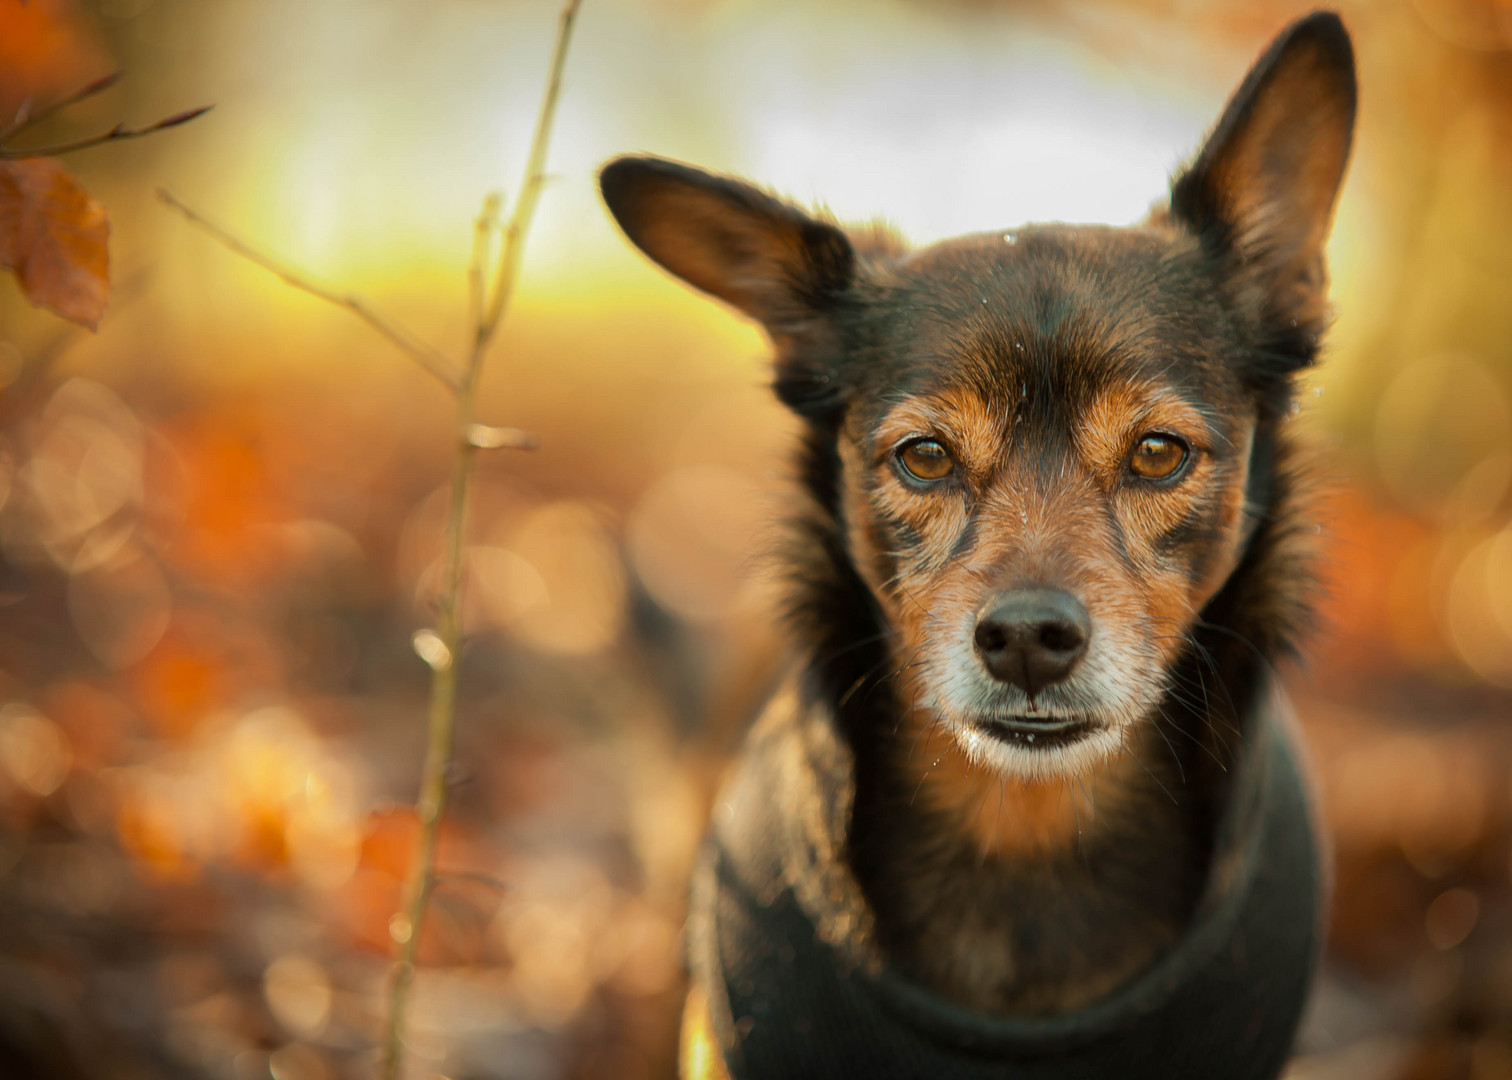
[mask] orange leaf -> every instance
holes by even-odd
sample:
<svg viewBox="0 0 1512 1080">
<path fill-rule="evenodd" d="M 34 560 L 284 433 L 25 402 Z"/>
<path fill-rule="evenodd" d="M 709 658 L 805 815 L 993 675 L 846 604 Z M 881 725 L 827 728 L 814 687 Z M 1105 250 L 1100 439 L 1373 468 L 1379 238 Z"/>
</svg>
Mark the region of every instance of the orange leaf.
<svg viewBox="0 0 1512 1080">
<path fill-rule="evenodd" d="M 61 164 L 47 157 L 0 161 L 0 264 L 14 271 L 29 300 L 92 330 L 96 328 L 108 299 L 108 223 L 103 206 L 97 204 Z"/>
</svg>

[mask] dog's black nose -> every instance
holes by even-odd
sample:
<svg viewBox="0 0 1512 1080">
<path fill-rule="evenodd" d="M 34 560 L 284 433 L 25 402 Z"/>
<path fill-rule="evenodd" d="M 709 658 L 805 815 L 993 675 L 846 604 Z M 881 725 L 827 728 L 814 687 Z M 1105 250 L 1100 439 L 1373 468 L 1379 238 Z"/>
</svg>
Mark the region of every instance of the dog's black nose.
<svg viewBox="0 0 1512 1080">
<path fill-rule="evenodd" d="M 979 614 L 974 637 L 976 648 L 989 672 L 995 679 L 1013 684 L 1033 697 L 1043 688 L 1065 679 L 1086 651 L 1091 627 L 1086 610 L 1075 597 L 1060 589 L 1037 587 L 1011 590 L 994 596 Z"/>
</svg>

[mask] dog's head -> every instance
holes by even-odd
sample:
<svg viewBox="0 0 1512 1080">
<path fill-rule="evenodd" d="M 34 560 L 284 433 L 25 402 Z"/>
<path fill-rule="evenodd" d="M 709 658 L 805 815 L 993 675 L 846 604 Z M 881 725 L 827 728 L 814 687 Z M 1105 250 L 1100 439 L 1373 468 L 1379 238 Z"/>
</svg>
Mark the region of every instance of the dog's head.
<svg viewBox="0 0 1512 1080">
<path fill-rule="evenodd" d="M 895 633 L 895 656 L 917 705 L 945 724 L 972 759 L 1023 775 L 1072 771 L 1105 755 L 1160 702 L 1195 620 L 1237 567 L 1265 500 L 1277 423 L 1290 401 L 1292 375 L 1313 360 L 1326 319 L 1322 248 L 1350 145 L 1356 101 L 1352 49 L 1337 17 L 1318 13 L 1288 27 L 1245 78 L 1197 159 L 1174 183 L 1169 206 L 1138 228 L 1040 225 L 968 236 L 911 252 L 878 231 L 849 233 L 741 182 L 654 158 L 619 158 L 602 171 L 603 196 L 630 240 L 672 273 L 761 321 L 777 347 L 776 391 L 838 456 L 840 479 L 830 499 L 850 560 Z"/>
</svg>

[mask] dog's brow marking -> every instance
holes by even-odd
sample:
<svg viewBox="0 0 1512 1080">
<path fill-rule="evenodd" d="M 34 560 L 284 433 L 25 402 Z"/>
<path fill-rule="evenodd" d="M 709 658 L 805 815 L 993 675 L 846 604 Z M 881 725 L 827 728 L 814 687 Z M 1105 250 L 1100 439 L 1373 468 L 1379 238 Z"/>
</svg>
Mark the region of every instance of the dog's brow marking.
<svg viewBox="0 0 1512 1080">
<path fill-rule="evenodd" d="M 1110 487 L 1122 473 L 1126 457 L 1136 439 L 1146 431 L 1160 430 L 1181 436 L 1192 444 L 1194 452 L 1205 452 L 1220 434 L 1198 408 L 1168 388 L 1144 386 L 1136 383 L 1123 382 L 1104 388 L 1086 405 L 1075 427 L 1075 439 L 1078 453 L 1087 464 L 1107 479 Z"/>
<path fill-rule="evenodd" d="M 994 412 L 989 403 L 975 392 L 960 388 L 949 388 L 935 395 L 907 399 L 890 410 L 877 427 L 876 458 L 880 465 L 898 443 L 912 435 L 942 435 L 960 465 L 974 476 L 980 477 L 995 467 L 1001 457 L 1006 425 L 1004 418 Z"/>
</svg>

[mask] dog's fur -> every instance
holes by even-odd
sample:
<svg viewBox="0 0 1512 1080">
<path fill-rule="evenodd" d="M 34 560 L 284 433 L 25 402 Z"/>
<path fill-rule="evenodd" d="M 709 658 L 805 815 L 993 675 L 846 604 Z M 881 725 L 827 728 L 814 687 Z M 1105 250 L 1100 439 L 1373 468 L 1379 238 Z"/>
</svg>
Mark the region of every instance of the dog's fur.
<svg viewBox="0 0 1512 1080">
<path fill-rule="evenodd" d="M 1124 984 L 1183 934 L 1209 870 L 1214 823 L 1243 694 L 1298 633 L 1309 583 L 1286 425 L 1296 373 L 1314 362 L 1327 318 L 1322 248 L 1351 143 L 1356 91 L 1350 41 L 1336 16 L 1318 13 L 1288 27 L 1251 70 L 1195 161 L 1174 181 L 1169 204 L 1137 227 L 1040 225 L 957 238 L 913 252 L 884 229 L 845 230 L 743 183 L 651 157 L 619 158 L 602 172 L 603 196 L 630 240 L 672 273 L 762 322 L 776 346 L 776 394 L 806 421 L 800 473 L 806 498 L 787 549 L 806 686 L 827 707 L 855 759 L 855 789 L 845 854 L 873 912 L 875 942 L 891 966 L 949 1000 L 989 1015 L 1047 1016 L 1076 1010 Z M 1030 587 L 1070 596 L 1086 613 L 1085 652 L 1064 677 L 1040 683 L 988 672 L 980 628 L 994 602 Z M 1132 458 L 1152 435 L 1187 453 L 1167 480 L 1135 474 Z M 686 1071 L 719 1076 L 719 1054 L 699 1037 L 699 988 L 693 990 Z M 948 453 L 949 475 L 922 481 L 905 464 L 921 439 Z"/>
</svg>

